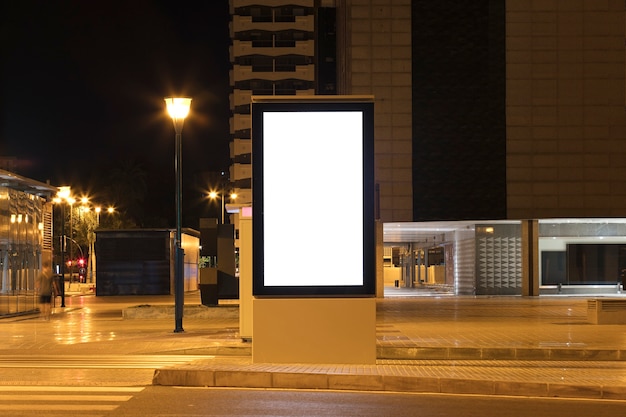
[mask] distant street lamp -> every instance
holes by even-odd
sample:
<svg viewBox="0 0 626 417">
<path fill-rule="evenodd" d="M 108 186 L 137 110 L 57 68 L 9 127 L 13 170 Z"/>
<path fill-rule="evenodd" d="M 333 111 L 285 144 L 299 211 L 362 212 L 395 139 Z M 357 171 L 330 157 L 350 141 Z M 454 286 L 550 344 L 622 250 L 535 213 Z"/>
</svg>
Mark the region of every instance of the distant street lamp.
<svg viewBox="0 0 626 417">
<path fill-rule="evenodd" d="M 214 200 L 219 197 L 221 201 L 221 224 L 224 224 L 225 210 L 225 194 L 223 190 L 221 194 L 214 191 L 210 191 L 208 195 L 210 199 Z M 232 192 L 229 196 L 229 197 L 231 201 L 237 198 L 237 194 Z"/>
<path fill-rule="evenodd" d="M 102 211 L 102 207 L 98 206 L 94 209 L 97 216 L 96 219 L 96 224 L 99 228 L 100 222 L 100 215 Z M 106 212 L 110 215 L 114 213 L 115 212 L 115 208 L 111 206 L 107 208 Z"/>
<path fill-rule="evenodd" d="M 191 98 L 178 98 L 170 97 L 165 99 L 168 112 L 173 121 L 175 132 L 175 165 L 176 187 L 176 225 L 175 248 L 175 270 L 174 274 L 175 310 L 175 333 L 184 332 L 182 325 L 184 301 L 184 284 L 183 267 L 184 253 L 181 242 L 182 238 L 181 226 L 182 212 L 182 140 L 181 136 L 184 120 L 187 116 L 190 108 Z"/>
</svg>

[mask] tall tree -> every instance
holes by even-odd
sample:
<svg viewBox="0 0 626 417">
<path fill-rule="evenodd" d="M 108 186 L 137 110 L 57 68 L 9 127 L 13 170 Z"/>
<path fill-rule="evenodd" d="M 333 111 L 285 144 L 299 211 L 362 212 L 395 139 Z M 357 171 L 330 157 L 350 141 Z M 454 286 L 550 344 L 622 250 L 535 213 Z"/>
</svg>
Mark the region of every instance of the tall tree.
<svg viewBox="0 0 626 417">
<path fill-rule="evenodd" d="M 143 205 L 146 195 L 147 190 L 146 179 L 146 172 L 142 165 L 131 159 L 124 159 L 116 166 L 110 172 L 106 189 L 110 201 L 114 201 L 119 214 L 119 218 L 122 222 L 121 227 L 126 228 L 144 227 L 143 221 L 144 215 Z"/>
</svg>

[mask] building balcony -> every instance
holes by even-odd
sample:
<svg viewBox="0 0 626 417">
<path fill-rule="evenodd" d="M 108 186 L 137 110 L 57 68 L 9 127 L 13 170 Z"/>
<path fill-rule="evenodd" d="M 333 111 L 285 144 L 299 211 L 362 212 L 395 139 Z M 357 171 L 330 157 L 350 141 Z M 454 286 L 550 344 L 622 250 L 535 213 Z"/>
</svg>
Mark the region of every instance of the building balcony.
<svg viewBox="0 0 626 417">
<path fill-rule="evenodd" d="M 230 153 L 230 158 L 234 160 L 237 156 L 247 154 L 251 154 L 252 150 L 252 144 L 251 140 L 245 139 L 240 139 L 236 138 L 229 143 Z"/>
<path fill-rule="evenodd" d="M 230 119 L 230 132 L 233 133 L 238 130 L 249 129 L 251 126 L 251 115 L 234 114 Z"/>
<path fill-rule="evenodd" d="M 245 180 L 243 179 L 248 179 L 252 178 L 252 164 L 232 164 L 229 170 L 230 180 L 231 182 Z"/>
<path fill-rule="evenodd" d="M 314 21 L 314 16 L 295 16 L 295 21 L 291 22 L 254 22 L 251 16 L 242 16 L 234 15 L 232 21 L 229 25 L 231 39 L 234 38 L 236 33 L 251 30 L 262 30 L 277 31 L 293 29 L 312 32 L 315 30 Z"/>
<path fill-rule="evenodd" d="M 251 99 L 252 93 L 250 90 L 242 90 L 236 89 L 229 95 L 230 103 L 230 108 L 232 109 L 238 106 L 249 104 L 251 103 Z"/>
<path fill-rule="evenodd" d="M 289 79 L 296 79 L 310 81 L 314 81 L 315 77 L 315 66 L 311 65 L 295 66 L 295 71 L 282 71 L 278 72 L 268 71 L 254 71 L 252 67 L 235 65 L 230 72 L 230 85 L 234 85 L 236 81 L 259 79 L 274 81 Z"/>
<path fill-rule="evenodd" d="M 254 6 L 260 3 L 258 0 L 230 0 L 229 5 L 230 14 L 234 16 L 235 8 L 249 6 Z M 264 0 L 261 2 L 264 6 L 277 7 L 283 6 L 286 4 L 285 0 Z M 314 0 L 296 0 L 289 3 L 290 4 L 307 7 L 314 7 Z"/>
<path fill-rule="evenodd" d="M 293 54 L 308 56 L 315 56 L 315 44 L 314 40 L 295 41 L 293 46 L 281 46 L 281 43 L 275 44 L 272 41 L 266 44 L 258 43 L 256 44 L 251 41 L 234 40 L 232 45 L 229 49 L 230 53 L 230 61 L 235 62 L 235 57 L 255 54 L 277 56 Z"/>
</svg>

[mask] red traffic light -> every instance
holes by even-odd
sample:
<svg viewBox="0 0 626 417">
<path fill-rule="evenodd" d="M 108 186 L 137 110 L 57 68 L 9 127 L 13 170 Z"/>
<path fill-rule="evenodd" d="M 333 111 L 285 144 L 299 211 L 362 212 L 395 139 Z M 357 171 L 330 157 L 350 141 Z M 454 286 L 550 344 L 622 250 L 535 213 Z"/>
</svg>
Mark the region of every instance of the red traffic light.
<svg viewBox="0 0 626 417">
<path fill-rule="evenodd" d="M 80 258 L 79 260 L 78 258 L 78 263 L 80 266 L 84 266 L 85 262 L 86 261 L 82 258 Z"/>
</svg>

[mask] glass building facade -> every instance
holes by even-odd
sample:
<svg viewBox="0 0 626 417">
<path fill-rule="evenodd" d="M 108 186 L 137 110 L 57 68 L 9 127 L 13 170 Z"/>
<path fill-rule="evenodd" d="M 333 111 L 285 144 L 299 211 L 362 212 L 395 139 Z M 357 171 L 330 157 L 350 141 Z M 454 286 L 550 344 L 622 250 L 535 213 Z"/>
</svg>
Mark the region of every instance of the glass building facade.
<svg viewBox="0 0 626 417">
<path fill-rule="evenodd" d="M 18 176 L 7 171 L 0 170 L 0 316 L 20 314 L 36 310 L 38 306 L 38 300 L 35 291 L 35 282 L 42 265 L 52 263 L 52 208 L 49 198 L 57 191 L 54 187 Z"/>
</svg>

